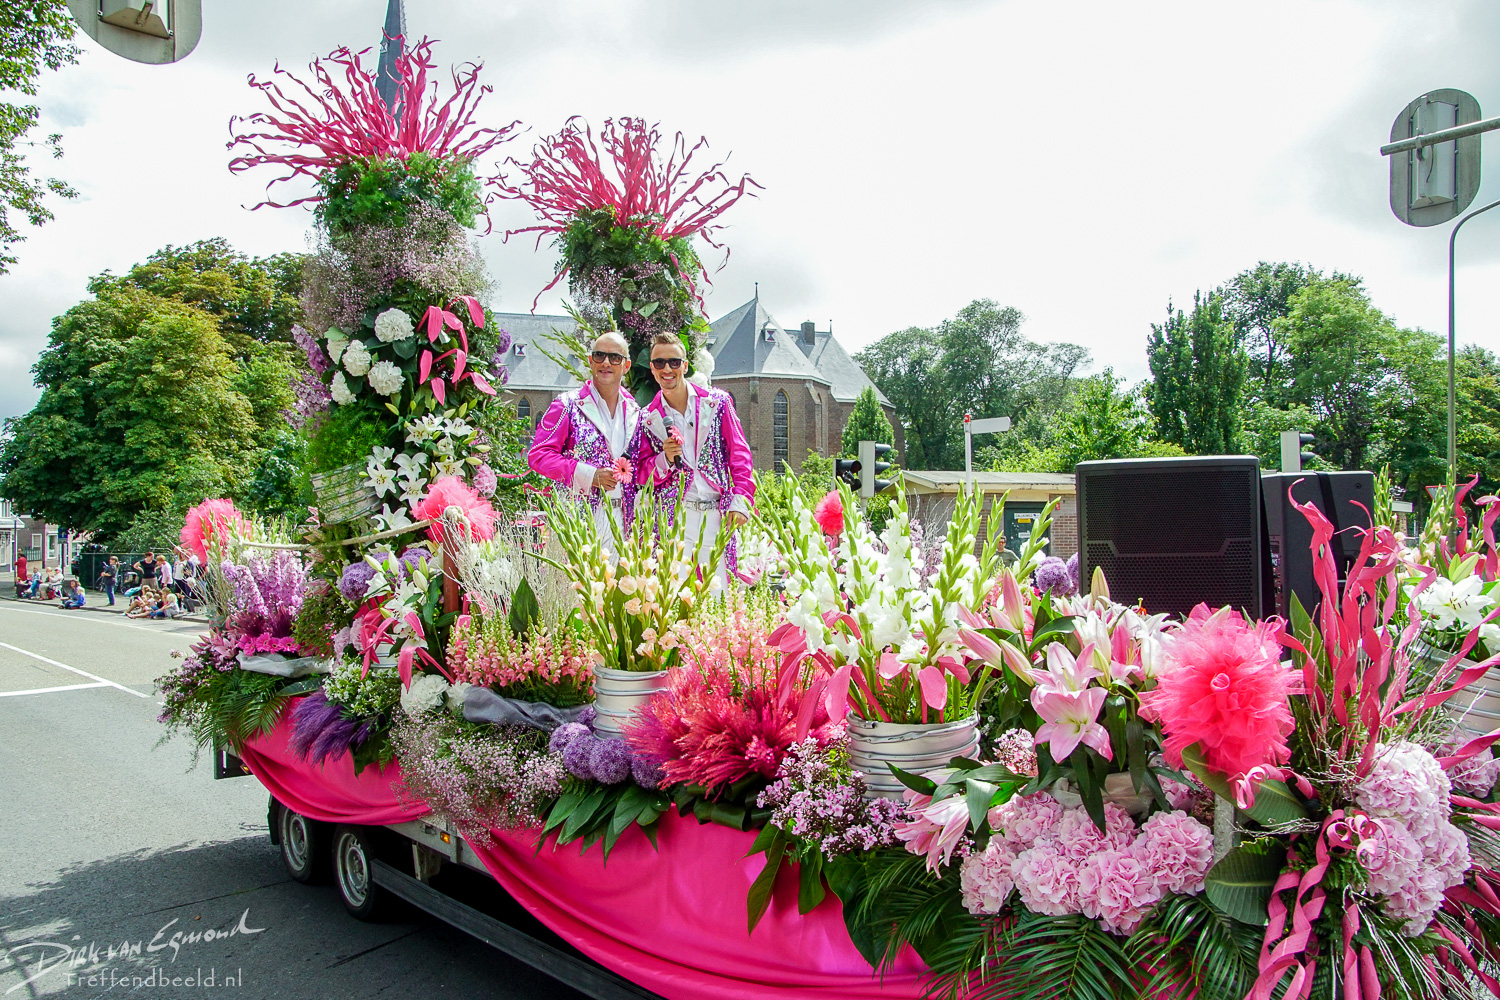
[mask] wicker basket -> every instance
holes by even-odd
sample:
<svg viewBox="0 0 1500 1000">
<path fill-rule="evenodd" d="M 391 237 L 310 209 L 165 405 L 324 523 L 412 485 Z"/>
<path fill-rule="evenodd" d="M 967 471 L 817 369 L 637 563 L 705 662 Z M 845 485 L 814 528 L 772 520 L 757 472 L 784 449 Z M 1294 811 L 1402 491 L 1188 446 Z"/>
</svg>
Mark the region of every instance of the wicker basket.
<svg viewBox="0 0 1500 1000">
<path fill-rule="evenodd" d="M 365 464 L 356 462 L 324 473 L 315 474 L 311 478 L 313 489 L 318 503 L 320 518 L 324 523 L 345 523 L 369 516 L 379 510 L 378 500 L 363 474 Z"/>
</svg>

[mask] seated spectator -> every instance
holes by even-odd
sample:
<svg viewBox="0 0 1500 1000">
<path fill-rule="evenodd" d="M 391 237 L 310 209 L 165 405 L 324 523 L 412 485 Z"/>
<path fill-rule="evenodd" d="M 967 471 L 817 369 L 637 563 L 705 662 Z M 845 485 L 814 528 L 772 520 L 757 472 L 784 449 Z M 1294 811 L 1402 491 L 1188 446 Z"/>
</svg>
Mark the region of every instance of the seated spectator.
<svg viewBox="0 0 1500 1000">
<path fill-rule="evenodd" d="M 128 617 L 137 618 L 147 617 L 154 608 L 158 600 L 157 593 L 153 587 L 146 585 L 141 588 L 132 599 L 130 606 L 126 613 Z"/>
<path fill-rule="evenodd" d="M 63 583 L 61 608 L 82 608 L 85 604 L 85 594 L 77 579 L 69 578 Z"/>
<path fill-rule="evenodd" d="M 150 618 L 174 618 L 182 614 L 180 602 L 175 590 L 164 589 L 156 606 L 150 614 Z"/>
</svg>

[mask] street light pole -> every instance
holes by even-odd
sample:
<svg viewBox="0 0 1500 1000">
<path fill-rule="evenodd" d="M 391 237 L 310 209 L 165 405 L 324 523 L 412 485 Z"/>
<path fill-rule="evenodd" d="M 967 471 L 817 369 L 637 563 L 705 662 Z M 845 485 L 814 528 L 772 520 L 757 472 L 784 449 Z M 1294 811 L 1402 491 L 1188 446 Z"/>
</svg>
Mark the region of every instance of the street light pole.
<svg viewBox="0 0 1500 1000">
<path fill-rule="evenodd" d="M 1448 288 L 1448 366 L 1447 379 L 1448 401 L 1447 427 L 1448 463 L 1448 486 L 1456 486 L 1456 407 L 1455 384 L 1455 254 L 1456 238 L 1461 227 L 1469 220 L 1500 205 L 1500 201 L 1495 201 L 1466 215 L 1455 224 L 1450 234 Z"/>
</svg>

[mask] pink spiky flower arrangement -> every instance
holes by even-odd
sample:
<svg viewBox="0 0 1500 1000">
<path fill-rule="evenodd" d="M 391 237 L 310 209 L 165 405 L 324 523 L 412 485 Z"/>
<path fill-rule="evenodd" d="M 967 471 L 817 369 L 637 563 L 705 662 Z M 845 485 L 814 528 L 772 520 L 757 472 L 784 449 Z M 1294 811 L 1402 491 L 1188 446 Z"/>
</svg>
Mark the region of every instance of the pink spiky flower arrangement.
<svg viewBox="0 0 1500 1000">
<path fill-rule="evenodd" d="M 309 65 L 314 78 L 311 84 L 277 65 L 270 79 L 249 78 L 249 85 L 264 92 L 274 111 L 231 118 L 229 150 L 242 150 L 229 164 L 236 173 L 269 164 L 287 171 L 267 184 L 267 190 L 301 176 L 318 179 L 337 167 L 362 158 L 405 160 L 420 152 L 442 161 L 470 163 L 515 136 L 519 121 L 498 129 L 477 127 L 474 116 L 483 97 L 492 87 L 478 85 L 479 63 L 460 64 L 451 71 L 453 92 L 443 99 L 437 80 L 428 77 L 436 65 L 431 56 L 433 41 L 423 38 L 394 61 L 399 83 L 395 114 L 379 96 L 377 70 L 364 65 L 360 57 L 370 52 L 341 47 Z M 323 199 L 323 191 L 281 203 L 269 199 L 254 206 L 289 207 Z M 276 82 L 279 75 L 295 86 L 290 95 Z"/>
<path fill-rule="evenodd" d="M 722 160 L 695 175 L 692 160 L 699 150 L 708 147 L 704 137 L 689 148 L 682 132 L 677 133 L 662 158 L 663 132 L 639 118 L 606 119 L 596 140 L 591 128 L 576 117 L 568 119 L 562 130 L 538 143 L 528 164 L 510 159 L 523 179 L 513 186 L 502 179 L 492 181 L 503 198 L 525 201 L 540 217 L 538 224 L 506 232 L 506 237 L 522 233 L 537 233 L 538 246 L 545 235 L 561 236 L 582 213 L 609 209 L 619 225 L 647 230 L 665 240 L 701 236 L 711 247 L 722 248 L 712 235 L 722 228 L 717 219 L 758 184 L 747 174 L 731 181 Z M 682 280 L 698 294 L 693 279 L 681 261 L 673 259 Z M 565 265 L 543 291 L 553 288 L 571 269 Z M 697 264 L 706 281 L 707 269 Z"/>
</svg>

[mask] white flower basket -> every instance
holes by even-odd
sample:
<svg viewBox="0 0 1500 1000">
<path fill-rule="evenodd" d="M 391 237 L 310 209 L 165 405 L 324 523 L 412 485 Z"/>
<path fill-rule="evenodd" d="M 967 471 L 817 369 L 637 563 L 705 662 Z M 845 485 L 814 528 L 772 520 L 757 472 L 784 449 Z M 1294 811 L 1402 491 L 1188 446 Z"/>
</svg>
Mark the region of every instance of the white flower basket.
<svg viewBox="0 0 1500 1000">
<path fill-rule="evenodd" d="M 1500 727 L 1500 671 L 1492 666 L 1484 676 L 1473 682 L 1448 701 L 1445 706 L 1468 739 L 1487 735 Z M 1426 642 L 1419 637 L 1407 647 L 1415 668 L 1421 659 L 1434 668 L 1441 668 L 1452 655 Z M 1450 686 L 1460 672 L 1478 665 L 1479 660 L 1463 659 L 1457 666 L 1444 686 Z M 1417 692 L 1409 688 L 1408 697 L 1415 696 Z"/>
<path fill-rule="evenodd" d="M 620 737 L 634 712 L 656 694 L 670 686 L 671 671 L 623 671 L 596 665 L 593 668 L 596 718 L 592 726 L 602 738 Z"/>
<path fill-rule="evenodd" d="M 847 721 L 849 746 L 852 766 L 866 776 L 867 796 L 900 800 L 905 787 L 891 772 L 888 763 L 908 772 L 917 773 L 945 767 L 954 756 L 970 757 L 978 750 L 977 714 L 955 722 L 920 724 L 899 724 L 850 717 Z"/>
</svg>

